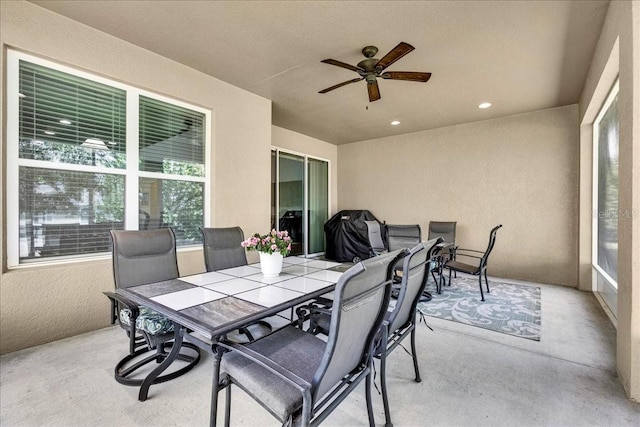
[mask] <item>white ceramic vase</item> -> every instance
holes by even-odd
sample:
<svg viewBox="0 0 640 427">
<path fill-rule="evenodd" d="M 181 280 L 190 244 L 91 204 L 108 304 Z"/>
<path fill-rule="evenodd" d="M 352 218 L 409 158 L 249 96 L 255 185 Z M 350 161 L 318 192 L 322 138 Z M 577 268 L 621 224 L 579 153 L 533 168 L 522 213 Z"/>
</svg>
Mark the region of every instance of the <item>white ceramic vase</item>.
<svg viewBox="0 0 640 427">
<path fill-rule="evenodd" d="M 275 252 L 271 254 L 260 252 L 260 264 L 262 273 L 266 277 L 274 277 L 279 275 L 282 269 L 283 260 L 283 256 L 279 252 Z"/>
</svg>

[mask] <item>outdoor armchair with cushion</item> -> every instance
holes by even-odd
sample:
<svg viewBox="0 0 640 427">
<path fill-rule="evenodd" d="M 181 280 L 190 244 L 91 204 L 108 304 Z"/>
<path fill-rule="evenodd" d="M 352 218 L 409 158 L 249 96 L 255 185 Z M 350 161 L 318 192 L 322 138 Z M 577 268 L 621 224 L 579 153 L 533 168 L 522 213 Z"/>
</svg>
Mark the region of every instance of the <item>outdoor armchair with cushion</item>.
<svg viewBox="0 0 640 427">
<path fill-rule="evenodd" d="M 121 384 L 141 387 L 138 400 L 146 400 L 149 385 L 170 380 L 186 373 L 200 361 L 200 350 L 191 343 L 183 343 L 177 360 L 187 363 L 183 367 L 163 375 L 158 376 L 149 384 L 144 383 L 147 378 L 134 378 L 135 372 L 152 362 L 160 364 L 168 357 L 167 348 L 173 346 L 174 332 L 174 324 L 165 317 L 144 306 L 139 306 L 118 294 L 113 292 L 103 292 L 111 300 L 111 323 L 119 323 L 129 336 L 129 354 L 115 366 L 115 379 Z M 150 231 L 136 231 L 110 230 L 113 243 L 113 270 L 116 289 L 163 281 L 174 280 L 179 277 L 174 234 L 170 228 Z"/>
</svg>

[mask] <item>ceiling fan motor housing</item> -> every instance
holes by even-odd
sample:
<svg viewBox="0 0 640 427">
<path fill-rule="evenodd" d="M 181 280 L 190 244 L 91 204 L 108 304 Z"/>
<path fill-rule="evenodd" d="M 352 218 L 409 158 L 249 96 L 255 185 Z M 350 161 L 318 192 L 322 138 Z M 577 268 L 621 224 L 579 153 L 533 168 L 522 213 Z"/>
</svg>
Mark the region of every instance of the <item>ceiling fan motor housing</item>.
<svg viewBox="0 0 640 427">
<path fill-rule="evenodd" d="M 373 58 L 376 54 L 378 52 L 378 48 L 374 46 L 367 46 L 362 49 L 362 53 L 365 57 L 369 58 Z"/>
</svg>

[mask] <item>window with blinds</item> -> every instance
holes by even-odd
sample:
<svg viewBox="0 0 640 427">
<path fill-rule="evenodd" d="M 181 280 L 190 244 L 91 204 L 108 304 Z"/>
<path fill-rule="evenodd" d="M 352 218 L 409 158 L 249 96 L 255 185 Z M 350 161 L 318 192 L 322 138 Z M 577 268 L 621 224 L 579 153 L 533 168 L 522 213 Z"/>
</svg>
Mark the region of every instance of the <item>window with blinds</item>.
<svg viewBox="0 0 640 427">
<path fill-rule="evenodd" d="M 22 53 L 8 51 L 7 92 L 12 99 L 8 103 L 8 160 L 7 177 L 9 199 L 17 202 L 8 207 L 8 238 L 13 236 L 17 244 L 8 244 L 9 266 L 61 257 L 93 256 L 111 251 L 109 229 L 135 229 L 174 228 L 179 246 L 201 243 L 199 228 L 204 224 L 206 168 L 206 137 L 210 116 L 208 111 L 176 102 L 118 83 L 67 68 Z M 127 134 L 127 126 L 139 130 L 137 138 Z"/>
<path fill-rule="evenodd" d="M 200 179 L 205 176 L 205 115 L 193 110 L 140 95 L 139 108 L 139 122 L 140 206 L 140 229 L 150 229 L 169 226 L 173 228 L 179 246 L 201 242 L 199 227 L 203 225 L 204 182 Z"/>
</svg>

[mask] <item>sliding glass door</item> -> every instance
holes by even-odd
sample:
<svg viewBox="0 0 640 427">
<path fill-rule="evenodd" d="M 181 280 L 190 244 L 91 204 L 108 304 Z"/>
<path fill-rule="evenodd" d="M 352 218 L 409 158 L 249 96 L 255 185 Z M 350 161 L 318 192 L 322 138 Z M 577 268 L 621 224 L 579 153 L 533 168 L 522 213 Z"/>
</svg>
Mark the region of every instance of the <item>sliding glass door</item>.
<svg viewBox="0 0 640 427">
<path fill-rule="evenodd" d="M 308 231 L 308 254 L 324 252 L 325 246 L 324 224 L 328 218 L 328 211 L 329 207 L 328 200 L 328 162 L 320 160 L 309 158 L 307 164 L 307 171 L 308 183 L 307 187 L 308 203 Z"/>
<path fill-rule="evenodd" d="M 278 149 L 272 151 L 272 192 L 271 196 L 272 226 L 280 230 L 287 230 L 293 240 L 291 255 L 305 255 L 323 253 L 325 248 L 324 224 L 327 220 L 329 207 L 328 182 L 328 162 L 323 160 L 284 151 Z"/>
</svg>

